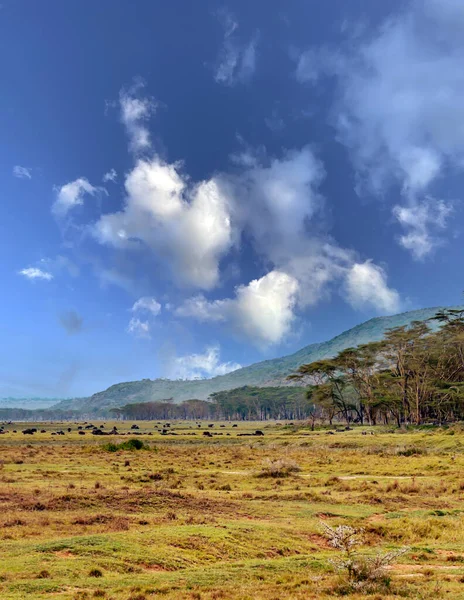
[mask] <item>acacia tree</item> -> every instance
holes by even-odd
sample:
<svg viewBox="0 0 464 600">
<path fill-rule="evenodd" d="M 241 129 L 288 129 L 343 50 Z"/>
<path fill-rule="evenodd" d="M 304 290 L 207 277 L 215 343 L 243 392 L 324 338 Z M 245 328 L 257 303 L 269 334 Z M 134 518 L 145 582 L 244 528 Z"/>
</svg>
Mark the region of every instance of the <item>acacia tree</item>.
<svg viewBox="0 0 464 600">
<path fill-rule="evenodd" d="M 384 340 L 342 350 L 337 356 L 301 366 L 291 378 L 310 381 L 315 387 L 312 393 L 313 401 L 334 416 L 342 415 L 348 422 L 354 413 L 357 420 L 363 424 L 365 416 L 370 424 L 375 424 L 380 417 L 387 423 L 391 417 L 400 425 L 404 423 L 422 424 L 424 420 L 443 421 L 464 418 L 464 309 L 450 309 L 439 312 L 433 319 L 435 330 L 427 322 L 415 321 L 408 325 L 387 330 Z"/>
<path fill-rule="evenodd" d="M 352 421 L 352 415 L 353 411 L 360 415 L 358 408 L 355 403 L 350 402 L 345 378 L 341 375 L 339 366 L 335 359 L 326 359 L 300 366 L 297 372 L 287 378 L 290 379 L 309 382 L 315 386 L 311 389 L 311 395 L 312 401 L 322 409 L 327 415 L 330 425 L 334 417 L 341 414 L 348 424 Z"/>
</svg>

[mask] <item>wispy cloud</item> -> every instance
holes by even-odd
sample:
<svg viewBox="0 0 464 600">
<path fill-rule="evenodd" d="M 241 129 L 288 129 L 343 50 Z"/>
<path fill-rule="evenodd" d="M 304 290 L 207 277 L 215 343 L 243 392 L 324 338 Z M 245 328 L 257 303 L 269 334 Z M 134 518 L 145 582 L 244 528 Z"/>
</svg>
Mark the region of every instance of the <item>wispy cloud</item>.
<svg viewBox="0 0 464 600">
<path fill-rule="evenodd" d="M 147 312 L 154 316 L 156 316 L 160 313 L 161 309 L 161 304 L 158 303 L 154 297 L 142 297 L 136 301 L 132 307 L 132 312 Z"/>
<path fill-rule="evenodd" d="M 391 16 L 376 30 L 368 30 L 345 46 L 344 52 L 312 49 L 300 55 L 296 73 L 298 80 L 316 84 L 324 74 L 334 76 L 339 84 L 333 119 L 338 131 L 339 140 L 347 146 L 358 175 L 357 192 L 375 193 L 385 198 L 396 185 L 402 197 L 402 203 L 396 202 L 392 213 L 407 232 L 399 238 L 401 245 L 411 251 L 415 258 L 423 258 L 442 242 L 430 216 L 439 212 L 441 216 L 440 230 L 445 227 L 445 217 L 450 214 L 452 204 L 444 200 L 436 200 L 433 196 L 451 170 L 462 170 L 464 163 L 464 128 L 456 124 L 464 123 L 464 106 L 461 101 L 464 91 L 463 59 L 464 12 L 461 0 L 427 0 L 405 4 L 405 9 Z M 415 217 L 419 218 L 418 227 L 411 224 Z"/>
<path fill-rule="evenodd" d="M 23 269 L 19 271 L 19 274 L 25 277 L 30 280 L 41 280 L 50 281 L 53 279 L 53 275 L 49 272 L 33 267 L 29 267 Z"/>
<path fill-rule="evenodd" d="M 239 39 L 238 32 L 239 26 L 233 15 L 226 11 L 223 11 L 218 14 L 224 30 L 224 36 L 223 45 L 219 54 L 214 77 L 216 82 L 225 85 L 232 86 L 238 83 L 243 83 L 251 79 L 256 69 L 256 53 L 259 37 L 258 32 L 255 32 L 250 40 L 244 42 Z"/>
<path fill-rule="evenodd" d="M 60 187 L 55 187 L 56 198 L 51 210 L 56 217 L 65 217 L 69 211 L 77 206 L 83 205 L 85 196 L 89 195 L 93 196 L 102 191 L 103 188 L 96 187 L 90 184 L 86 178 L 81 177 Z"/>
<path fill-rule="evenodd" d="M 151 149 L 150 133 L 146 124 L 151 115 L 155 113 L 157 105 L 154 99 L 142 95 L 144 84 L 143 80 L 138 80 L 128 89 L 122 89 L 119 96 L 120 113 L 120 117 L 129 137 L 129 142 L 130 150 L 136 154 Z"/>
<path fill-rule="evenodd" d="M 24 166 L 17 165 L 13 167 L 13 176 L 20 179 L 32 179 L 32 169 Z"/>
<path fill-rule="evenodd" d="M 104 183 L 111 182 L 115 183 L 117 179 L 117 173 L 116 171 L 113 167 L 112 169 L 103 175 L 102 180 Z"/>
<path fill-rule="evenodd" d="M 150 323 L 147 321 L 143 321 L 135 317 L 131 319 L 127 328 L 127 332 L 139 338 L 144 338 L 149 339 L 151 338 L 150 329 Z"/>
</svg>

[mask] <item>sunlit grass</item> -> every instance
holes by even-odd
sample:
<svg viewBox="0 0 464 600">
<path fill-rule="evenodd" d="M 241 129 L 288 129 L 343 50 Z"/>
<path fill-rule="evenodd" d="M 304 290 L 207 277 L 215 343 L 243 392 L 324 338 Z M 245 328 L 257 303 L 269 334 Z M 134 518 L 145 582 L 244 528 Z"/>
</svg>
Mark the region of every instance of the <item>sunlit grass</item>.
<svg viewBox="0 0 464 600">
<path fill-rule="evenodd" d="M 312 432 L 309 428 L 279 424 L 215 423 L 213 429 L 193 423 L 171 423 L 171 435 L 161 434 L 161 424 L 142 422 L 138 431 L 130 430 L 131 423 L 118 422 L 120 435 L 108 436 L 78 435 L 77 424 L 64 436 L 52 436 L 50 432 L 67 428 L 69 424 L 37 424 L 47 432 L 24 436 L 19 424 L 7 426 L 9 432 L 0 437 L 0 597 L 6 599 L 41 598 L 83 599 L 97 597 L 118 600 L 164 597 L 170 599 L 198 598 L 269 599 L 337 598 L 337 578 L 328 560 L 336 554 L 321 533 L 321 518 L 332 525 L 347 524 L 364 529 L 368 553 L 408 546 L 412 549 L 391 570 L 390 590 L 377 598 L 464 598 L 464 435 L 459 428 L 399 432 L 377 427 L 374 435 L 361 435 L 361 428 L 329 436 L 325 430 Z M 119 447 L 108 450 L 107 444 L 125 444 L 132 439 L 142 440 L 147 450 L 130 450 Z M 263 429 L 264 437 L 238 435 Z M 103 431 L 110 431 L 115 423 L 106 423 Z M 217 435 L 203 437 L 205 429 Z"/>
</svg>

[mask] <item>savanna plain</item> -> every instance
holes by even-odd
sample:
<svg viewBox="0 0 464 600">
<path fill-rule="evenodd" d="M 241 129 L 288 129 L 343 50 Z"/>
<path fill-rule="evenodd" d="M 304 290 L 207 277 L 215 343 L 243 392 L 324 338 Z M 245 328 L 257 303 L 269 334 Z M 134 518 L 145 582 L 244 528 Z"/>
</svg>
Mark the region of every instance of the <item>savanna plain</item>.
<svg viewBox="0 0 464 600">
<path fill-rule="evenodd" d="M 300 423 L 217 423 L 172 422 L 169 428 L 160 422 L 137 422 L 139 429 L 131 429 L 133 422 L 104 423 L 103 432 L 117 426 L 118 434 L 95 437 L 83 423 L 7 424 L 0 439 L 0 599 L 147 600 L 155 598 L 204 600 L 223 599 L 277 600 L 329 598 L 365 598 L 464 599 L 464 430 L 462 426 L 413 428 L 361 427 L 329 433 Z M 360 541 L 355 550 L 367 558 L 392 554 L 396 558 L 384 566 L 382 580 L 369 587 L 347 586 L 341 563 L 345 558 L 326 533 L 342 525 L 353 529 Z M 39 430 L 32 435 L 22 434 L 25 427 Z M 258 428 L 265 435 L 253 435 Z"/>
</svg>

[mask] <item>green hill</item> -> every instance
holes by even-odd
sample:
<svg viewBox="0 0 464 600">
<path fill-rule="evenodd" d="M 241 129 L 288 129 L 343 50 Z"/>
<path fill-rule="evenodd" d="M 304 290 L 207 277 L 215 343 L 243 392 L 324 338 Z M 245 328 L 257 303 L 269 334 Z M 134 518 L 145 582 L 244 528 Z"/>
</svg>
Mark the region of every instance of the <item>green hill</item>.
<svg viewBox="0 0 464 600">
<path fill-rule="evenodd" d="M 343 349 L 372 341 L 380 340 L 387 329 L 408 324 L 416 320 L 427 320 L 443 307 L 433 307 L 403 313 L 392 316 L 374 318 L 347 331 L 326 342 L 309 345 L 290 355 L 253 364 L 228 374 L 205 380 L 190 380 L 147 379 L 116 384 L 101 392 L 95 394 L 88 398 L 63 401 L 54 406 L 55 409 L 70 410 L 77 410 L 94 414 L 130 403 L 155 401 L 171 398 L 178 402 L 188 399 L 207 399 L 211 393 L 241 387 L 247 385 L 264 386 L 289 385 L 285 378 L 301 365 L 326 357 L 334 356 Z"/>
</svg>

